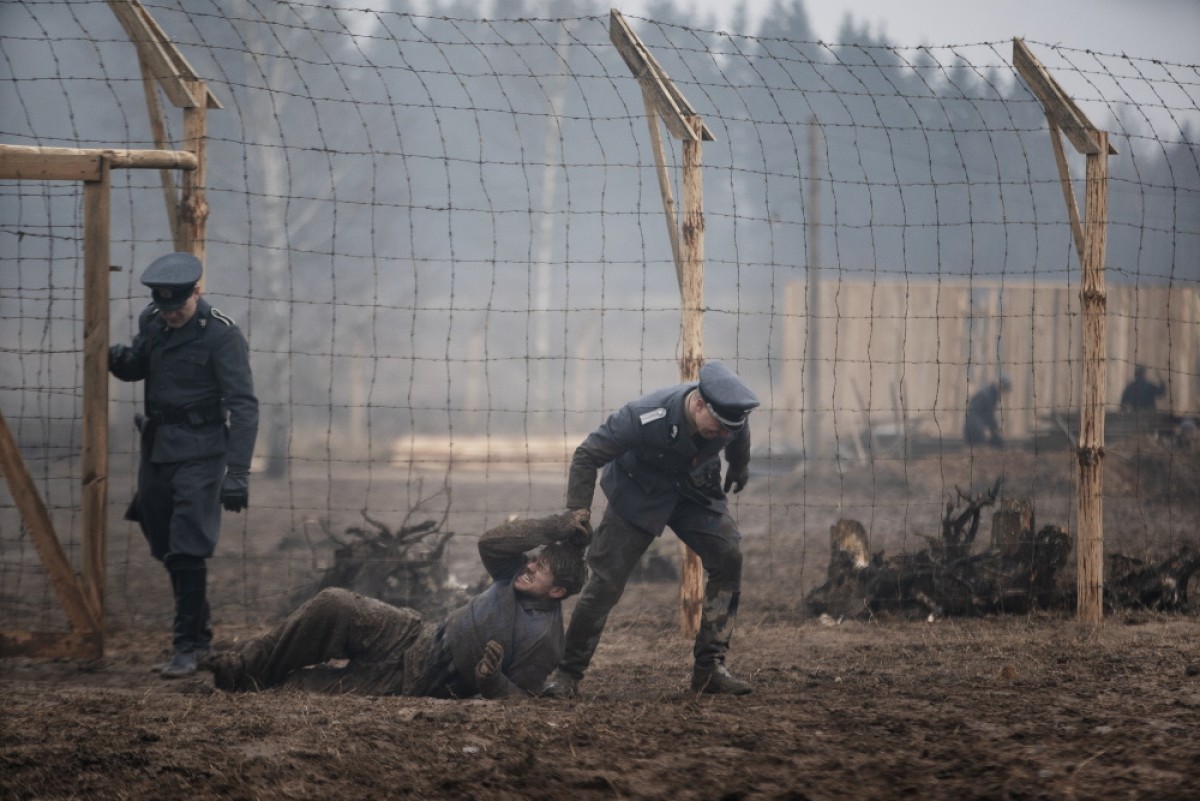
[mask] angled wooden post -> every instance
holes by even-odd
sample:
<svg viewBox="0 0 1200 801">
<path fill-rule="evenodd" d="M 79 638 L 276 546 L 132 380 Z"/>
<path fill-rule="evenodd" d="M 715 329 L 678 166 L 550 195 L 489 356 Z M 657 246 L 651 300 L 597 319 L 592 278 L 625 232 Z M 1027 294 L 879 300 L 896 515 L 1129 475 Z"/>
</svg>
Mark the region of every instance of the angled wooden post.
<svg viewBox="0 0 1200 801">
<path fill-rule="evenodd" d="M 681 298 L 680 377 L 684 382 L 697 380 L 703 360 L 704 225 L 703 205 L 702 141 L 713 141 L 715 137 L 620 13 L 613 9 L 610 16 L 610 38 L 642 89 L 668 232 Z M 685 636 L 695 636 L 700 624 L 704 586 L 701 563 L 697 555 L 681 542 L 680 622 Z M 683 212 L 680 221 L 672 192 L 659 123 L 660 119 L 671 135 L 683 142 L 682 162 Z"/>
<path fill-rule="evenodd" d="M 184 110 L 184 149 L 197 157 L 197 167 L 184 175 L 181 195 L 176 202 L 174 182 L 169 172 L 162 171 L 163 189 L 176 250 L 190 252 L 204 263 L 207 219 L 209 212 L 205 193 L 206 171 L 206 109 L 222 107 L 219 101 L 139 0 L 108 0 L 108 4 L 136 48 L 142 73 L 151 127 L 158 149 L 166 149 L 165 132 L 161 109 L 154 91 L 154 85 L 160 86 L 173 105 Z"/>
<path fill-rule="evenodd" d="M 4 415 L 0 411 L 0 466 L 11 494 L 65 613 L 72 630 L 69 644 L 53 641 L 50 635 L 27 632 L 0 631 L 0 657 L 28 653 L 50 656 L 99 656 L 101 652 L 100 638 L 101 624 L 56 535 L 48 512 L 39 494 Z"/>
<path fill-rule="evenodd" d="M 1106 307 L 1105 266 L 1108 208 L 1108 156 L 1117 152 L 1108 141 L 1108 133 L 1097 129 L 1019 38 L 1014 38 L 1013 64 L 1042 104 L 1048 121 L 1072 232 L 1081 265 L 1080 293 L 1083 316 L 1082 360 L 1083 368 L 1078 456 L 1077 520 L 1077 620 L 1098 625 L 1103 616 L 1103 476 L 1106 368 Z M 1060 131 L 1086 159 L 1085 206 L 1082 226 L 1060 138 Z"/>
</svg>

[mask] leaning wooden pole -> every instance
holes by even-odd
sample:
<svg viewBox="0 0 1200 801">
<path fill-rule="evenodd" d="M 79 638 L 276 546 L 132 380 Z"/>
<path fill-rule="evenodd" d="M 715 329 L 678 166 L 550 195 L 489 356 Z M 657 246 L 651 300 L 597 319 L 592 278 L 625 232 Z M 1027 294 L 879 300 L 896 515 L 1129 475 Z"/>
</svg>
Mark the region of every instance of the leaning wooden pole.
<svg viewBox="0 0 1200 801">
<path fill-rule="evenodd" d="M 17 442 L 2 411 L 0 411 L 0 469 L 15 505 L 46 570 L 50 583 L 57 594 L 73 631 L 86 637 L 89 643 L 84 652 L 74 655 L 94 657 L 102 655 L 99 637 L 100 623 L 87 599 L 87 592 L 76 578 L 75 572 L 55 533 L 53 522 L 24 460 Z M 21 644 L 37 640 L 43 636 L 26 632 L 0 631 L 0 656 L 24 655 Z M 49 656 L 70 656 L 72 651 L 70 647 L 43 654 Z"/>
<path fill-rule="evenodd" d="M 1103 560 L 1103 476 L 1106 369 L 1106 306 L 1105 265 L 1108 207 L 1108 133 L 1098 130 L 1095 135 L 1097 148 L 1086 156 L 1085 202 L 1082 269 L 1080 293 L 1083 318 L 1083 376 L 1078 460 L 1077 617 L 1082 622 L 1099 624 L 1102 620 Z"/>
<path fill-rule="evenodd" d="M 676 204 L 672 190 L 665 154 L 665 147 L 659 125 L 659 117 L 649 97 L 643 93 L 644 101 L 659 185 L 664 208 L 665 221 L 678 283 L 682 288 L 683 280 L 683 265 L 681 251 L 679 225 Z"/>
<path fill-rule="evenodd" d="M 204 263 L 206 246 L 206 224 L 209 213 L 205 190 L 206 180 L 206 104 L 199 101 L 196 105 L 184 109 L 184 138 L 183 149 L 194 154 L 197 160 L 197 168 L 184 174 L 178 216 L 175 229 L 178 233 L 180 244 Z M 203 98 L 209 94 L 203 81 L 188 82 L 194 97 Z"/>
<path fill-rule="evenodd" d="M 143 86 L 149 121 L 156 148 L 163 149 L 167 148 L 167 137 L 166 126 L 158 96 L 157 84 L 151 74 L 151 68 L 143 54 L 139 52 L 138 57 L 143 79 Z M 160 178 L 168 224 L 172 233 L 173 246 L 177 252 L 183 250 L 184 246 L 180 236 L 177 211 L 179 201 L 173 171 L 163 168 L 160 172 Z"/>
</svg>

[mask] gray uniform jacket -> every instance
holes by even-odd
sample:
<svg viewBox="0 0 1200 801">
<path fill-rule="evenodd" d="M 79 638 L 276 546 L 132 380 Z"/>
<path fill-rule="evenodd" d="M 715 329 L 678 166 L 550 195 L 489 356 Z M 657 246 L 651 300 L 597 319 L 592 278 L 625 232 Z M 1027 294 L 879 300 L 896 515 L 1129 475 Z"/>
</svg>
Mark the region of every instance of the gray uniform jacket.
<svg viewBox="0 0 1200 801">
<path fill-rule="evenodd" d="M 543 532 L 502 525 L 488 531 L 479 541 L 480 557 L 495 583 L 464 606 L 450 613 L 444 624 L 443 642 L 458 678 L 455 694 L 471 695 L 477 692 L 491 699 L 525 692 L 536 695 L 541 689 L 545 679 L 558 664 L 565 652 L 561 600 L 526 596 L 514 590 L 513 581 L 523 570 L 529 558 L 525 551 L 554 541 Z M 488 687 L 476 687 L 475 669 L 489 640 L 496 640 L 504 647 L 501 669 Z M 549 529 L 554 537 L 570 529 L 565 518 L 556 529 Z"/>
<path fill-rule="evenodd" d="M 258 406 L 250 370 L 247 342 L 236 324 L 200 297 L 194 317 L 180 329 L 168 329 L 156 305 L 150 304 L 139 316 L 138 331 L 128 352 L 129 357 L 111 364 L 112 374 L 124 382 L 143 380 L 146 417 L 155 427 L 151 452 L 142 455 L 154 463 L 182 462 L 228 454 L 227 465 L 236 471 L 249 469 L 258 429 Z M 224 424 L 227 411 L 228 427 Z"/>
<path fill-rule="evenodd" d="M 748 466 L 750 455 L 749 423 L 737 431 L 706 440 L 690 432 L 685 410 L 685 398 L 699 384 L 690 382 L 654 391 L 624 406 L 588 436 L 575 451 L 568 480 L 567 508 L 591 508 L 598 470 L 603 467 L 600 483 L 611 509 L 628 522 L 652 534 L 660 534 L 682 500 L 713 514 L 688 516 L 694 523 L 710 518 L 714 527 L 727 511 L 727 499 L 721 488 L 720 454 L 723 450 L 732 471 Z"/>
</svg>

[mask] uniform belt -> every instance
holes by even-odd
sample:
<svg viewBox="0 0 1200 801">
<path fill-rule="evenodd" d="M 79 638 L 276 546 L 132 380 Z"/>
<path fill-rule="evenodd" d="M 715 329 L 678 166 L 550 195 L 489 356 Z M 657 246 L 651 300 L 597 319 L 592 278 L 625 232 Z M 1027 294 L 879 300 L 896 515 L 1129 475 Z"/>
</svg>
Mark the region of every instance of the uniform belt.
<svg viewBox="0 0 1200 801">
<path fill-rule="evenodd" d="M 158 425 L 171 424 L 188 424 L 196 426 L 212 423 L 224 420 L 224 408 L 220 400 L 204 402 L 177 409 L 151 411 L 148 415 L 149 419 Z"/>
</svg>

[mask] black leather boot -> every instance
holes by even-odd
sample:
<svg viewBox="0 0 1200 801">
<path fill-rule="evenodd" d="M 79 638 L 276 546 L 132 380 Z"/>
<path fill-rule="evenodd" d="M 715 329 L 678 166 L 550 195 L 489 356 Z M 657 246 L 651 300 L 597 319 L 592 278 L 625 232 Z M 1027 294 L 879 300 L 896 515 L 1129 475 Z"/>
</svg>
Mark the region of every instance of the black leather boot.
<svg viewBox="0 0 1200 801">
<path fill-rule="evenodd" d="M 739 603 L 739 593 L 734 590 L 722 590 L 708 586 L 702 609 L 702 617 L 694 648 L 695 663 L 691 685 L 693 693 L 743 695 L 753 691 L 750 684 L 733 676 L 725 666 L 725 657 L 735 625 Z"/>
<path fill-rule="evenodd" d="M 203 559 L 186 557 L 173 560 L 169 568 L 174 592 L 175 610 L 173 633 L 173 656 L 160 672 L 160 676 L 165 679 L 181 678 L 193 675 L 197 669 L 200 658 L 210 651 L 211 633 L 208 626 L 208 607 L 206 595 L 206 567 Z"/>
</svg>

